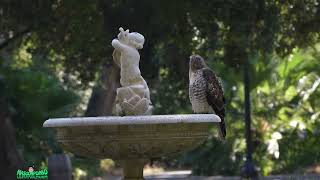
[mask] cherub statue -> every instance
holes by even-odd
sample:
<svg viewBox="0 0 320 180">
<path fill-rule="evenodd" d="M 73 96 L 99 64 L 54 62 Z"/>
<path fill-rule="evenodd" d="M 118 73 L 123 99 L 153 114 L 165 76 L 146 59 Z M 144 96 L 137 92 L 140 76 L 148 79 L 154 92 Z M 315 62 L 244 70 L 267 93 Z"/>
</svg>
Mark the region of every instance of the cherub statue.
<svg viewBox="0 0 320 180">
<path fill-rule="evenodd" d="M 150 92 L 146 82 L 141 75 L 139 67 L 140 55 L 137 49 L 142 49 L 144 42 L 144 37 L 140 33 L 134 32 L 129 33 L 129 30 L 124 31 L 124 29 L 120 27 L 119 30 L 118 39 L 114 39 L 112 42 L 112 45 L 115 49 L 113 53 L 113 61 L 121 68 L 120 75 L 120 81 L 121 87 L 117 89 L 116 106 L 116 114 L 121 115 L 132 115 L 151 114 L 152 109 L 150 97 Z"/>
</svg>

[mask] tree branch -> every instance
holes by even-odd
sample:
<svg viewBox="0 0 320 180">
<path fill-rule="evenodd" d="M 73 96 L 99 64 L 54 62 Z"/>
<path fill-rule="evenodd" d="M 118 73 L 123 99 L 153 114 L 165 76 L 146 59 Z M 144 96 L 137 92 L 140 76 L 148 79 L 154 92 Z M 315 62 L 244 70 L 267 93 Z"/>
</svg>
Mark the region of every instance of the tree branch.
<svg viewBox="0 0 320 180">
<path fill-rule="evenodd" d="M 12 37 L 5 40 L 4 42 L 0 44 L 0 50 L 1 50 L 6 47 L 12 42 L 13 42 L 18 39 L 22 37 L 26 34 L 30 32 L 31 32 L 31 27 L 29 27 L 24 30 L 17 33 Z"/>
</svg>

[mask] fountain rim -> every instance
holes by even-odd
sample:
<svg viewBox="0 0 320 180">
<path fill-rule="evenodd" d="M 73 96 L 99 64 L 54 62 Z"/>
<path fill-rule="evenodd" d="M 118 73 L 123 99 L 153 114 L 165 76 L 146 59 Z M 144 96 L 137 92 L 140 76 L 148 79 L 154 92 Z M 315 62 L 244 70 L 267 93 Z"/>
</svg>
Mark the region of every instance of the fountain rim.
<svg viewBox="0 0 320 180">
<path fill-rule="evenodd" d="M 166 124 L 189 123 L 217 123 L 222 121 L 217 115 L 213 114 L 175 114 L 173 115 L 149 115 L 127 116 L 109 116 L 87 117 L 81 117 L 59 118 L 53 118 L 49 119 L 44 122 L 43 127 L 62 127 L 85 126 L 99 126 L 103 125 L 110 126 L 117 125 L 115 126 L 124 125 L 141 125 L 162 124 Z"/>
</svg>

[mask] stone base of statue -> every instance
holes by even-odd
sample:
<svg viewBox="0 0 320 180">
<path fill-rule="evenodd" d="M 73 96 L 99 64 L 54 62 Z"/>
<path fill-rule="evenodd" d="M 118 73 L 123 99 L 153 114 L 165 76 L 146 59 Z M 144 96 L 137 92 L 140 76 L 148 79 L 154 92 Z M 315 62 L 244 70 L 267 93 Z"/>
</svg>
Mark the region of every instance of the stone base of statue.
<svg viewBox="0 0 320 180">
<path fill-rule="evenodd" d="M 121 87 L 117 89 L 116 104 L 116 110 L 115 114 L 118 115 L 122 116 L 133 115 L 151 115 L 152 113 L 153 105 L 152 107 L 151 102 L 145 95 L 145 87 L 137 87 L 129 86 L 127 87 Z"/>
<path fill-rule="evenodd" d="M 154 158 L 173 155 L 179 153 L 188 151 L 196 147 L 202 143 L 212 134 L 208 129 L 214 124 L 220 122 L 219 117 L 213 114 L 191 114 L 189 115 L 157 115 L 127 116 L 121 117 L 117 116 L 101 117 L 57 118 L 59 119 L 50 119 L 45 122 L 43 126 L 47 128 L 53 128 L 57 130 L 57 140 L 62 146 L 66 150 L 80 156 L 91 158 L 96 158 L 100 159 L 111 158 L 120 164 L 124 169 L 124 180 L 143 180 L 143 167 L 150 158 Z"/>
</svg>

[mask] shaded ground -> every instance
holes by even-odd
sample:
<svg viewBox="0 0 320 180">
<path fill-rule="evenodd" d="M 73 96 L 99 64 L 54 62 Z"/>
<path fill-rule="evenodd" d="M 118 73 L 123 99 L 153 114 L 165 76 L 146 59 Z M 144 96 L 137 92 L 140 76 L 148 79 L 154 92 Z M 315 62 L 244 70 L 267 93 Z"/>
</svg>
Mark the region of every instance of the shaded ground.
<svg viewBox="0 0 320 180">
<path fill-rule="evenodd" d="M 238 180 L 242 179 L 238 176 L 234 176 L 230 177 L 226 176 L 192 176 L 190 170 L 172 171 L 156 172 L 158 171 L 151 172 L 148 170 L 144 172 L 145 176 L 144 176 L 146 180 L 153 180 L 151 179 L 159 180 L 163 179 L 163 180 L 167 179 L 172 180 L 183 180 L 181 179 L 188 180 Z M 263 180 L 320 180 L 320 174 L 314 174 L 302 175 L 296 174 L 292 174 L 290 175 L 274 175 L 265 177 L 261 177 L 258 179 Z M 92 179 L 94 180 L 121 180 L 121 174 L 117 174 L 112 175 L 110 174 L 103 177 L 98 177 Z"/>
<path fill-rule="evenodd" d="M 238 180 L 242 179 L 238 176 L 192 176 L 192 170 L 164 169 L 162 164 L 155 163 L 153 166 L 147 165 L 144 168 L 144 176 L 146 180 L 153 180 L 151 179 L 159 180 L 163 179 L 163 180 L 167 179 L 172 180 L 183 180 L 181 179 L 190 180 Z M 306 168 L 304 173 L 299 173 L 287 175 L 273 175 L 265 177 L 260 177 L 259 180 L 320 180 L 320 165 L 315 165 L 310 167 Z M 108 172 L 105 176 L 92 178 L 92 180 L 121 180 L 122 174 L 122 168 L 115 168 Z"/>
</svg>

